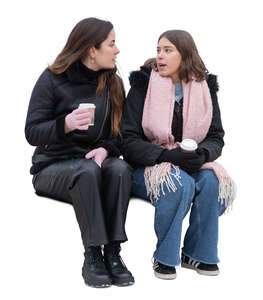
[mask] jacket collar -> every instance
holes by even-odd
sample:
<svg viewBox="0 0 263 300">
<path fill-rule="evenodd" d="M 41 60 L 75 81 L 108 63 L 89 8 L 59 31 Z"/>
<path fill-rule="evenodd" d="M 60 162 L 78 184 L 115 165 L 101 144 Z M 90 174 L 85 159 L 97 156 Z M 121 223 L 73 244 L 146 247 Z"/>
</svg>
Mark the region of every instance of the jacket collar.
<svg viewBox="0 0 263 300">
<path fill-rule="evenodd" d="M 86 83 L 97 84 L 98 82 L 98 78 L 101 74 L 106 73 L 108 77 L 109 77 L 116 73 L 117 69 L 116 67 L 113 69 L 102 69 L 98 71 L 91 70 L 82 63 L 81 60 L 78 60 L 68 67 L 69 68 L 65 71 L 67 78 L 68 76 L 69 81 L 76 83 Z"/>
</svg>

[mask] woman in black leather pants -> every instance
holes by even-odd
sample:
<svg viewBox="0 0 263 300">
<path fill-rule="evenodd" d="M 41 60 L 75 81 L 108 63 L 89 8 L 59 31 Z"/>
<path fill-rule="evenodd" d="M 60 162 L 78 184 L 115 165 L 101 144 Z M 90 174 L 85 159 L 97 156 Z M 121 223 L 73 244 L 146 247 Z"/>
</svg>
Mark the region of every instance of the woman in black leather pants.
<svg viewBox="0 0 263 300">
<path fill-rule="evenodd" d="M 31 96 L 26 120 L 25 133 L 27 141 L 33 146 L 37 146 L 32 159 L 33 164 L 30 171 L 33 176 L 33 184 L 37 194 L 73 204 L 80 230 L 85 250 L 85 257 L 82 273 L 84 279 L 87 284 L 94 287 L 104 287 L 113 284 L 120 286 L 134 284 L 134 278 L 124 264 L 120 256 L 120 244 L 128 239 L 125 232 L 125 223 L 129 200 L 132 173 L 129 165 L 119 158 L 121 143 L 119 126 L 122 113 L 122 106 L 125 95 L 122 81 L 116 73 L 115 59 L 119 51 L 115 43 L 115 34 L 113 26 L 110 22 L 92 18 L 88 18 L 79 22 L 72 31 L 63 50 L 56 59 L 41 75 L 36 83 Z M 91 109 L 79 108 L 79 103 L 88 103 L 96 105 L 94 125 L 90 125 L 93 118 Z"/>
</svg>

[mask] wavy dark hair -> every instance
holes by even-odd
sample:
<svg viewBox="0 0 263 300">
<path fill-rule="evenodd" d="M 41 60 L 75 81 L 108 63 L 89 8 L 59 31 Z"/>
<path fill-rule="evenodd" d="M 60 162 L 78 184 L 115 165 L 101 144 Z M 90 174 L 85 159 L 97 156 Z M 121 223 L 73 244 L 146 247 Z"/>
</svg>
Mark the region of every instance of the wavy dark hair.
<svg viewBox="0 0 263 300">
<path fill-rule="evenodd" d="M 161 34 L 158 40 L 158 43 L 163 36 L 168 39 L 171 43 L 175 45 L 175 46 L 182 56 L 182 60 L 178 70 L 178 75 L 180 80 L 187 82 L 191 81 L 193 77 L 199 82 L 205 79 L 205 75 L 208 71 L 198 52 L 197 48 L 194 41 L 192 37 L 188 32 L 181 30 L 170 30 Z"/>
<path fill-rule="evenodd" d="M 84 59 L 88 54 L 89 49 L 94 46 L 96 49 L 100 49 L 102 42 L 107 39 L 108 35 L 113 28 L 112 22 L 102 20 L 95 18 L 86 18 L 77 23 L 70 34 L 66 43 L 63 49 L 56 58 L 53 64 L 47 67 L 50 71 L 56 74 L 59 74 L 65 71 L 71 64 L 80 59 Z M 103 72 L 98 79 L 97 95 L 103 92 L 108 85 L 110 97 L 112 103 L 111 126 L 111 132 L 112 136 L 117 137 L 120 133 L 120 123 L 122 115 L 122 108 L 125 95 L 124 88 L 121 78 L 115 73 L 111 76 L 107 76 L 106 72 Z"/>
</svg>

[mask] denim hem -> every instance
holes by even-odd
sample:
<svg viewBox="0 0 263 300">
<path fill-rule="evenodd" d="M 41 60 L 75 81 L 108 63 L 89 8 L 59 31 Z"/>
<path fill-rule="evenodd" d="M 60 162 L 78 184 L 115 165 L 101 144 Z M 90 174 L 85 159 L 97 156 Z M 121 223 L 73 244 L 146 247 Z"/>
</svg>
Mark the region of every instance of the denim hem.
<svg viewBox="0 0 263 300">
<path fill-rule="evenodd" d="M 166 265 L 167 266 L 173 267 L 177 267 L 181 264 L 180 263 L 176 264 L 168 264 L 165 262 L 159 259 L 154 255 L 153 257 L 159 262 L 162 264 Z"/>
<path fill-rule="evenodd" d="M 189 258 L 202 263 L 209 264 L 217 264 L 221 261 L 218 260 L 215 262 L 208 261 L 203 259 L 201 259 L 197 257 L 195 258 L 192 256 L 183 251 L 182 252 L 184 255 L 189 257 Z"/>
</svg>

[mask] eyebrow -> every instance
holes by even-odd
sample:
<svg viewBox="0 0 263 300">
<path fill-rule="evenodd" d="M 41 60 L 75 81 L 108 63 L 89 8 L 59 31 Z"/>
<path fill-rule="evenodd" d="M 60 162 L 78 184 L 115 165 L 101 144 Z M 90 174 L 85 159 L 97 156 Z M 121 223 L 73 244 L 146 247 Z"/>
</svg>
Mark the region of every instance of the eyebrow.
<svg viewBox="0 0 263 300">
<path fill-rule="evenodd" d="M 164 48 L 174 48 L 171 46 L 164 46 Z M 162 47 L 158 46 L 157 45 L 157 49 Z"/>
</svg>

